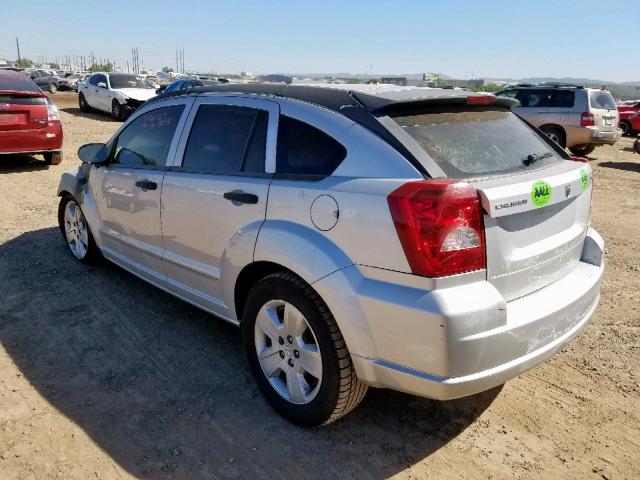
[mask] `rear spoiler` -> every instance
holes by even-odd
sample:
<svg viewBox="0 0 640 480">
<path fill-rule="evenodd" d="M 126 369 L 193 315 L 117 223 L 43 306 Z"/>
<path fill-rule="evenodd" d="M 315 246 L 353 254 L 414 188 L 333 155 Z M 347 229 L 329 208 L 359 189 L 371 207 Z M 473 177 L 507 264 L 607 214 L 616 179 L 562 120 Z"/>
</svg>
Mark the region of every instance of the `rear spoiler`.
<svg viewBox="0 0 640 480">
<path fill-rule="evenodd" d="M 518 101 L 512 98 L 480 93 L 457 91 L 447 91 L 447 94 L 435 95 L 420 97 L 393 99 L 363 94 L 356 92 L 351 92 L 351 95 L 358 101 L 371 113 L 377 115 L 381 115 L 390 114 L 412 108 L 423 106 L 460 105 L 487 105 L 511 109 L 519 105 Z"/>
</svg>

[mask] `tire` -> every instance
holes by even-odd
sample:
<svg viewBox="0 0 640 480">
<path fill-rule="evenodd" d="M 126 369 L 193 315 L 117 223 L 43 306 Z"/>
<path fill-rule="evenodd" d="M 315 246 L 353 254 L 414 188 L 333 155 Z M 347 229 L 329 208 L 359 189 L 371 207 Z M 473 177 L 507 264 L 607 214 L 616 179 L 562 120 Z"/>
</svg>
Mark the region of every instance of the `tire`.
<svg viewBox="0 0 640 480">
<path fill-rule="evenodd" d="M 116 121 L 123 121 L 125 117 L 124 109 L 120 103 L 115 99 L 112 102 L 111 115 L 112 119 Z"/>
<path fill-rule="evenodd" d="M 640 139 L 637 139 L 634 143 L 634 149 L 637 154 L 640 154 Z"/>
<path fill-rule="evenodd" d="M 43 155 L 45 162 L 49 165 L 59 165 L 62 161 L 63 157 L 62 152 L 45 152 Z"/>
<path fill-rule="evenodd" d="M 85 97 L 83 93 L 79 93 L 78 99 L 80 111 L 86 113 L 91 111 L 91 108 L 87 102 Z"/>
<path fill-rule="evenodd" d="M 569 148 L 569 149 L 574 155 L 579 156 L 585 157 L 586 156 L 593 152 L 595 148 L 595 145 L 577 145 L 579 146 L 574 146 Z"/>
<path fill-rule="evenodd" d="M 57 85 L 54 83 L 50 83 L 48 87 L 48 89 L 51 94 L 55 94 L 58 90 Z"/>
<path fill-rule="evenodd" d="M 300 426 L 313 427 L 330 423 L 347 414 L 359 404 L 367 392 L 367 386 L 360 382 L 356 375 L 345 341 L 328 307 L 314 290 L 295 274 L 282 272 L 269 275 L 258 282 L 249 293 L 242 320 L 242 332 L 250 369 L 260 389 L 272 407 L 288 420 Z M 258 349 L 265 354 L 259 359 Z M 268 369 L 272 372 L 268 377 L 264 369 Z"/>
<path fill-rule="evenodd" d="M 622 135 L 625 136 L 629 136 L 633 134 L 633 131 L 631 125 L 628 121 L 620 121 L 619 126 L 622 130 Z"/>
<path fill-rule="evenodd" d="M 557 127 L 549 126 L 543 126 L 539 129 L 548 136 L 552 140 L 557 143 L 560 147 L 565 148 L 566 146 L 566 137 L 564 132 L 561 128 Z"/>
<path fill-rule="evenodd" d="M 59 227 L 71 254 L 79 261 L 86 264 L 95 264 L 101 257 L 101 255 L 82 211 L 75 198 L 69 194 L 63 194 L 60 201 L 58 212 L 58 217 Z M 70 214 L 71 208 L 77 209 L 74 216 Z M 85 235 L 80 233 L 84 227 Z"/>
</svg>

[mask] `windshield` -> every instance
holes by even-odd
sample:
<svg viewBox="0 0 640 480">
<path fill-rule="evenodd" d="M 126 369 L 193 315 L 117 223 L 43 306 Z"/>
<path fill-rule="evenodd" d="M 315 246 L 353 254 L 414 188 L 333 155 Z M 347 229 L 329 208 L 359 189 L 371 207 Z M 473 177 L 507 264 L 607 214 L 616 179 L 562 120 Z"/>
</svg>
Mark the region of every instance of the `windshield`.
<svg viewBox="0 0 640 480">
<path fill-rule="evenodd" d="M 399 124 L 440 167 L 449 177 L 460 178 L 467 178 L 524 171 L 540 168 L 560 161 L 560 157 L 552 147 L 509 110 L 492 107 L 467 107 L 451 106 L 431 109 L 427 112 L 404 116 L 396 116 L 392 119 Z"/>
<path fill-rule="evenodd" d="M 147 83 L 144 79 L 137 77 L 133 75 L 119 75 L 110 75 L 110 84 L 112 89 L 133 88 L 154 88 L 151 84 Z"/>
</svg>

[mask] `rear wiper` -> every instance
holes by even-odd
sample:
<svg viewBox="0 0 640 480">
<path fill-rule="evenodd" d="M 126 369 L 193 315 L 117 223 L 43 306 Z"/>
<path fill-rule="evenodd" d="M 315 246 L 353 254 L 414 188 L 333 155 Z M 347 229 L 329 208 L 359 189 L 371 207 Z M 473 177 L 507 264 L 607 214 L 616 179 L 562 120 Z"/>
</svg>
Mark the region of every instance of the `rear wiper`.
<svg viewBox="0 0 640 480">
<path fill-rule="evenodd" d="M 522 162 L 525 166 L 529 166 L 538 161 L 552 156 L 554 155 L 550 152 L 547 152 L 543 153 L 538 153 L 530 154 L 523 158 Z"/>
</svg>

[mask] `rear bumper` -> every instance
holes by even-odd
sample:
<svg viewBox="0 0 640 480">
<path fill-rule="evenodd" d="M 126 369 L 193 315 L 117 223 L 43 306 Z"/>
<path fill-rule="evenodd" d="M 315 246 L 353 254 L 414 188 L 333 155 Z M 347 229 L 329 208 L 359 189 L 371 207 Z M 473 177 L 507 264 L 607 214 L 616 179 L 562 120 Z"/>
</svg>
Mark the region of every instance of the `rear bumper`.
<svg viewBox="0 0 640 480">
<path fill-rule="evenodd" d="M 602 238 L 591 228 L 585 241 L 581 260 L 565 277 L 529 295 L 509 302 L 504 302 L 495 288 L 485 281 L 475 281 L 459 286 L 420 291 L 416 286 L 374 285 L 379 279 L 364 278 L 357 282 L 355 294 L 359 301 L 361 311 L 366 317 L 354 332 L 349 323 L 354 320 L 342 316 L 336 305 L 330 305 L 347 341 L 356 370 L 361 380 L 372 386 L 390 388 L 426 397 L 444 400 L 470 395 L 499 385 L 542 362 L 560 349 L 585 327 L 597 307 L 601 280 L 604 268 Z M 371 342 L 353 341 L 354 335 L 367 335 Z M 372 298 L 373 292 L 391 292 Z M 352 316 L 354 308 L 347 307 L 348 314 Z"/>
<path fill-rule="evenodd" d="M 596 144 L 594 145 L 614 144 L 622 137 L 622 130 L 618 128 L 612 131 L 603 131 L 596 127 L 566 127 L 566 143 L 568 147 L 579 145 Z"/>
<path fill-rule="evenodd" d="M 25 153 L 39 153 L 49 151 L 58 151 L 62 149 L 63 133 L 61 124 L 54 124 L 38 129 L 0 131 L 0 154 Z"/>
</svg>

